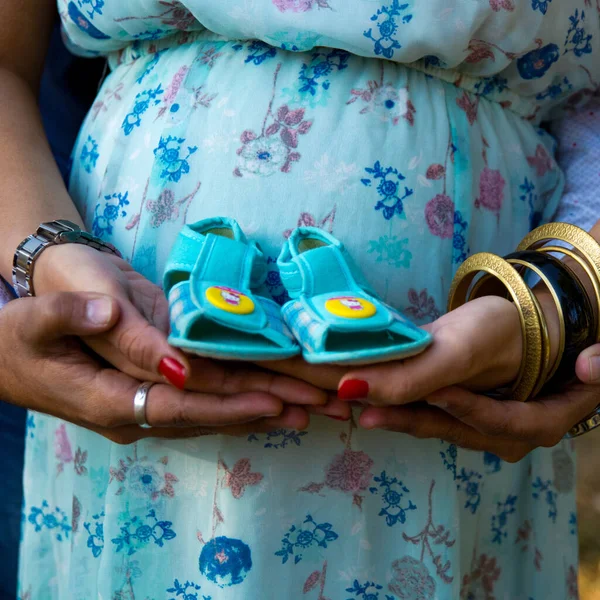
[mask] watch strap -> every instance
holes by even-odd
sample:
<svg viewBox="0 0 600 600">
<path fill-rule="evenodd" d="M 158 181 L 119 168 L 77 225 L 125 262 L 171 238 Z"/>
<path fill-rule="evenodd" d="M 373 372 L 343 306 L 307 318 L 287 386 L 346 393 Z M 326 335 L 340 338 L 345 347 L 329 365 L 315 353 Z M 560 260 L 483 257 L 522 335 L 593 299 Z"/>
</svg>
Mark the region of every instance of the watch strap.
<svg viewBox="0 0 600 600">
<path fill-rule="evenodd" d="M 112 245 L 82 230 L 75 224 L 66 220 L 58 220 L 41 224 L 36 233 L 29 236 L 18 246 L 13 259 L 13 283 L 15 291 L 19 297 L 35 296 L 33 285 L 33 272 L 35 263 L 43 251 L 49 246 L 70 243 L 76 243 L 89 246 L 99 251 L 110 253 L 121 256 L 118 250 Z"/>
</svg>

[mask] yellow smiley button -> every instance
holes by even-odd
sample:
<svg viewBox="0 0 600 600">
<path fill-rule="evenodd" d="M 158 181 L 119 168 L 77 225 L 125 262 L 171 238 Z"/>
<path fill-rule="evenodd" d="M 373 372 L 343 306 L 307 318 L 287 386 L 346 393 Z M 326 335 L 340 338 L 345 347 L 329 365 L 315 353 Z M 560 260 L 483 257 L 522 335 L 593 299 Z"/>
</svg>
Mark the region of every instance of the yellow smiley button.
<svg viewBox="0 0 600 600">
<path fill-rule="evenodd" d="M 217 308 L 226 312 L 239 315 L 247 315 L 253 313 L 255 308 L 254 303 L 249 297 L 236 290 L 230 288 L 218 286 L 214 286 L 207 289 L 205 293 L 208 302 Z"/>
<path fill-rule="evenodd" d="M 332 314 L 339 317 L 351 319 L 361 319 L 368 318 L 376 314 L 377 310 L 374 304 L 364 299 L 355 297 L 339 297 L 326 300 L 325 306 L 326 310 Z"/>
</svg>

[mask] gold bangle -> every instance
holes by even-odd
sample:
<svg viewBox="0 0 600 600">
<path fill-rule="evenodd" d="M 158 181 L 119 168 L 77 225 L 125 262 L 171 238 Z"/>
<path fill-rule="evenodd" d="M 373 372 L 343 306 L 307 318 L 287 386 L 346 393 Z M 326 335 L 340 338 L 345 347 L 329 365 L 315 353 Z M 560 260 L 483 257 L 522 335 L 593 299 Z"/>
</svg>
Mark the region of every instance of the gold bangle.
<svg viewBox="0 0 600 600">
<path fill-rule="evenodd" d="M 538 249 L 539 252 L 551 254 L 554 253 L 559 253 L 569 257 L 573 260 L 578 263 L 580 267 L 584 270 L 591 282 L 596 300 L 597 309 L 594 315 L 595 320 L 593 329 L 597 331 L 596 342 L 600 342 L 600 320 L 599 316 L 600 306 L 600 274 L 598 274 L 586 259 L 570 249 L 558 246 L 544 246 Z"/>
<path fill-rule="evenodd" d="M 519 401 L 526 401 L 530 398 L 539 380 L 542 369 L 542 338 L 540 318 L 532 294 L 527 286 L 514 268 L 502 258 L 490 253 L 480 253 L 467 258 L 458 269 L 451 286 L 448 303 L 448 311 L 454 310 L 465 303 L 469 288 L 475 276 L 481 272 L 489 273 L 502 282 L 509 291 L 516 306 L 519 314 L 523 336 L 522 369 L 514 388 L 513 399 Z"/>
<path fill-rule="evenodd" d="M 535 304 L 540 320 L 542 340 L 542 368 L 534 390 L 531 395 L 532 400 L 537 396 L 549 378 L 549 371 L 552 365 L 550 364 L 551 354 L 550 338 L 546 320 L 543 311 L 535 294 L 532 291 L 531 296 Z M 509 292 L 505 286 L 492 275 L 486 274 L 477 281 L 473 285 L 469 293 L 467 302 L 482 296 L 494 295 L 509 299 Z M 519 373 L 515 382 L 509 391 L 509 395 L 513 393 L 525 367 L 525 361 L 522 360 Z M 498 285 L 490 288 L 490 284 L 496 284 Z"/>
<path fill-rule="evenodd" d="M 585 258 L 596 273 L 600 278 L 600 244 L 588 233 L 577 226 L 566 223 L 551 223 L 541 226 L 531 232 L 522 240 L 516 251 L 522 251 L 530 249 L 538 249 L 547 242 L 557 240 L 570 244 L 576 250 Z M 597 321 L 597 340 L 600 341 L 600 317 Z M 597 309 L 600 311 L 600 304 Z M 598 292 L 595 286 L 595 292 Z"/>
<path fill-rule="evenodd" d="M 531 295 L 536 307 L 540 319 L 542 340 L 542 368 L 536 385 L 531 395 L 531 399 L 534 399 L 539 394 L 543 387 L 549 379 L 549 373 L 551 366 L 550 362 L 551 356 L 550 338 L 546 319 L 535 293 L 532 292 Z"/>
<path fill-rule="evenodd" d="M 556 307 L 559 321 L 559 346 L 557 355 L 554 362 L 551 366 L 548 373 L 544 376 L 540 389 L 546 381 L 549 381 L 554 375 L 559 366 L 564 353 L 566 333 L 565 328 L 565 321 L 561 303 L 554 289 L 545 274 L 538 267 L 520 259 L 506 259 L 509 264 L 514 264 L 525 267 L 535 273 L 545 285 L 552 297 Z M 541 315 L 544 315 L 538 300 L 532 290 L 532 295 Z M 546 326 L 546 335 L 548 335 L 547 324 L 544 316 L 543 320 Z"/>
</svg>

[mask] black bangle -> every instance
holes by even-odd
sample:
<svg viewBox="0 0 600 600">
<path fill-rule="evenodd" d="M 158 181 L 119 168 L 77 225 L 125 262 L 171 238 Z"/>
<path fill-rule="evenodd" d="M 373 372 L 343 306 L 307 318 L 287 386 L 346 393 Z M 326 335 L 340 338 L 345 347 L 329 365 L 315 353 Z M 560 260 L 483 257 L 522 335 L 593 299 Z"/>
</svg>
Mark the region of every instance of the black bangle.
<svg viewBox="0 0 600 600">
<path fill-rule="evenodd" d="M 531 250 L 518 252 L 506 256 L 505 260 L 509 261 L 519 270 L 525 268 L 536 274 L 541 275 L 555 301 L 561 324 L 562 350 L 559 354 L 546 382 L 541 390 L 543 394 L 555 393 L 575 379 L 575 365 L 578 355 L 595 341 L 594 320 L 593 308 L 584 286 L 574 272 L 561 261 L 551 255 Z M 511 261 L 521 261 L 525 264 L 515 263 Z"/>
</svg>

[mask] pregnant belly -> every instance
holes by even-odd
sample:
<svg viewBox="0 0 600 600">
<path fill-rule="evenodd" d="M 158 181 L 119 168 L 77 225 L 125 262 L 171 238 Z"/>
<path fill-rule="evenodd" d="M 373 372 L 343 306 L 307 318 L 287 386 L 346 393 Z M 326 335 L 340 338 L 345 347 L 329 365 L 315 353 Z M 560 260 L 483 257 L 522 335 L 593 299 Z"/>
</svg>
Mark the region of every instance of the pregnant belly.
<svg viewBox="0 0 600 600">
<path fill-rule="evenodd" d="M 550 141 L 515 114 L 417 70 L 384 61 L 360 58 L 337 50 L 323 49 L 307 54 L 280 51 L 258 42 L 240 43 L 200 40 L 157 52 L 134 53 L 113 70 L 86 120 L 74 152 L 71 192 L 91 231 L 116 244 L 137 269 L 158 282 L 171 245 L 183 223 L 213 216 L 235 217 L 248 235 L 260 242 L 272 263 L 291 228 L 311 224 L 328 230 L 344 242 L 371 283 L 388 301 L 426 321 L 440 312 L 455 268 L 470 252 L 488 250 L 503 253 L 512 250 L 534 221 L 552 212 L 561 191 L 562 178 L 549 152 Z M 268 281 L 271 293 L 281 301 L 285 296 L 274 267 Z"/>
</svg>

